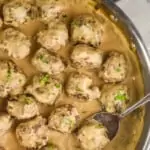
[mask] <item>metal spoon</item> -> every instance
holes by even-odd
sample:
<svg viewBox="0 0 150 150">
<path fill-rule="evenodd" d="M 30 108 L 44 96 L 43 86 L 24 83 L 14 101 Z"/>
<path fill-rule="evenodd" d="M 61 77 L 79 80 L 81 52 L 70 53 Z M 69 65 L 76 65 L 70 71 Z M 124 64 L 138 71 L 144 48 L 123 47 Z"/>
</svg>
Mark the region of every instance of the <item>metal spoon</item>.
<svg viewBox="0 0 150 150">
<path fill-rule="evenodd" d="M 123 113 L 119 114 L 115 114 L 104 112 L 95 113 L 92 117 L 97 121 L 102 123 L 108 130 L 108 135 L 111 141 L 114 137 L 115 137 L 118 131 L 120 123 L 121 118 L 122 119 L 138 108 L 144 105 L 150 101 L 150 93 L 148 94 L 139 101 L 132 106 L 125 110 Z"/>
</svg>

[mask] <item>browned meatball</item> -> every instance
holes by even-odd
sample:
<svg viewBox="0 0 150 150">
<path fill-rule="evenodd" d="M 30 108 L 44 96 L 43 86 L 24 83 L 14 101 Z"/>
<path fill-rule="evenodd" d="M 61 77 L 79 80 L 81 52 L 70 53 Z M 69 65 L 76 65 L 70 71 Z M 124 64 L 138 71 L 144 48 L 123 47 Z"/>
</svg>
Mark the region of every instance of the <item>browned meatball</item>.
<svg viewBox="0 0 150 150">
<path fill-rule="evenodd" d="M 16 1 L 12 1 L 5 4 L 3 8 L 4 23 L 8 25 L 13 25 L 11 26 L 18 27 L 20 25 L 27 23 L 27 22 L 32 20 L 36 18 L 37 14 L 37 10 L 35 6 L 31 5 L 32 4 L 26 1 L 28 0 L 24 0 L 21 2 L 22 1 L 18 1 L 14 0 Z"/>
<path fill-rule="evenodd" d="M 108 137 L 106 126 L 105 128 L 101 123 L 95 122 L 89 122 L 91 123 L 84 124 L 81 126 L 77 134 L 77 138 L 79 141 L 81 148 L 83 148 L 85 150 L 102 150 L 110 141 Z"/>
<path fill-rule="evenodd" d="M 96 49 L 87 45 L 81 44 L 78 45 L 73 48 L 73 50 L 71 54 L 71 59 L 74 67 L 78 68 L 82 68 L 80 67 L 91 69 L 100 68 L 100 67 L 102 63 L 103 58 L 103 54 Z"/>
<path fill-rule="evenodd" d="M 94 16 L 90 15 L 81 15 L 79 16 L 72 21 L 71 26 L 71 37 L 72 41 L 76 43 L 80 43 L 89 44 L 96 47 L 100 46 L 101 41 L 102 37 L 102 26 L 99 22 Z"/>
<path fill-rule="evenodd" d="M 50 54 L 46 49 L 42 48 L 40 48 L 36 53 L 34 57 L 32 59 L 32 63 L 36 68 L 38 70 L 42 72 L 46 72 L 51 75 L 54 75 L 59 74 L 64 71 L 65 67 L 64 63 L 63 62 L 60 57 Z"/>
<path fill-rule="evenodd" d="M 105 87 L 103 88 L 101 96 L 100 101 L 104 107 L 106 111 L 112 113 L 119 112 L 123 112 L 127 107 L 127 105 L 129 101 L 129 96 L 128 87 L 125 85 L 121 85 L 121 84 L 119 85 L 110 85 L 107 87 Z"/>
<path fill-rule="evenodd" d="M 48 126 L 51 128 L 64 133 L 71 133 L 75 128 L 77 124 L 77 122 L 79 118 L 79 114 L 76 108 L 71 105 L 64 105 L 62 106 L 61 106 L 55 109 L 52 113 L 49 118 L 49 121 Z"/>
<path fill-rule="evenodd" d="M 18 30 L 17 30 L 13 28 L 9 28 L 5 29 L 1 34 L 0 45 L 0 47 L 2 50 L 7 52 L 9 56 L 11 56 L 16 59 L 23 59 L 29 55 L 31 46 L 31 42 L 28 36 L 27 36 Z"/>
<path fill-rule="evenodd" d="M 100 96 L 100 91 L 98 87 L 97 86 L 93 86 L 93 82 L 92 78 L 87 75 L 86 75 L 82 73 L 72 73 L 69 78 L 67 82 L 66 89 L 67 94 L 70 96 L 76 97 L 80 99 L 87 100 L 85 101 L 90 101 L 98 99 Z"/>
<path fill-rule="evenodd" d="M 0 97 L 7 97 L 9 95 L 16 95 L 22 92 L 23 90 L 23 86 L 25 85 L 26 81 L 27 80 L 25 75 L 23 73 L 12 61 L 8 60 L 0 60 Z"/>
<path fill-rule="evenodd" d="M 48 129 L 46 125 L 46 119 L 45 119 L 40 116 L 38 117 L 37 117 L 31 120 L 25 122 L 18 125 L 16 129 L 16 136 L 18 141 L 23 147 L 30 148 L 38 149 L 44 146 L 48 143 Z"/>
<path fill-rule="evenodd" d="M 42 46 L 52 52 L 56 52 L 62 48 L 63 47 L 65 47 L 68 41 L 68 30 L 66 24 L 62 22 L 49 22 L 48 28 L 39 32 L 37 35 L 38 39 L 37 40 Z"/>
<path fill-rule="evenodd" d="M 103 66 L 103 70 L 101 71 L 100 72 L 100 77 L 102 77 L 103 78 L 105 82 L 120 82 L 124 80 L 126 78 L 127 74 L 127 62 L 124 55 L 120 53 L 116 52 L 111 52 L 109 56 Z"/>
<path fill-rule="evenodd" d="M 43 74 L 45 73 L 38 75 L 36 75 L 34 76 L 32 82 L 29 86 L 27 86 L 26 92 L 29 93 L 35 97 L 38 102 L 39 100 L 39 102 L 44 104 L 53 105 L 58 98 L 62 92 L 62 84 L 57 80 L 49 76 L 51 75 L 47 74 Z"/>
<path fill-rule="evenodd" d="M 66 2 L 68 1 L 64 0 L 36 0 L 36 4 L 39 8 L 39 11 L 40 17 L 42 21 L 47 23 L 48 22 L 51 20 L 54 20 L 59 19 L 57 20 L 63 19 L 66 15 Z"/>
<path fill-rule="evenodd" d="M 15 97 L 13 97 L 8 101 L 7 108 L 8 113 L 13 116 L 17 118 L 18 119 L 28 119 L 34 117 L 34 116 L 39 115 L 39 111 L 37 102 L 35 101 L 34 97 L 30 96 L 32 95 L 25 94 L 21 94 L 23 95 L 19 95 Z"/>
</svg>

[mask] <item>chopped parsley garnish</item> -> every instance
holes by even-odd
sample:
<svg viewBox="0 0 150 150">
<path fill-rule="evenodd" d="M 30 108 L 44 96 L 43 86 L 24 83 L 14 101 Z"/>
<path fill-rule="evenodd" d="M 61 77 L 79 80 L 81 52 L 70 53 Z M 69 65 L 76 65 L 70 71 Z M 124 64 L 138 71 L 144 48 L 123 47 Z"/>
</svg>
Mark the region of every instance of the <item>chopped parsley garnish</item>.
<svg viewBox="0 0 150 150">
<path fill-rule="evenodd" d="M 8 69 L 7 74 L 7 80 L 9 80 L 10 79 L 12 74 L 11 69 Z"/>
<path fill-rule="evenodd" d="M 82 92 L 82 89 L 77 86 L 76 89 L 78 92 Z"/>
<path fill-rule="evenodd" d="M 48 60 L 43 56 L 45 55 L 40 55 L 39 58 L 42 62 L 48 64 Z"/>
<path fill-rule="evenodd" d="M 51 77 L 47 74 L 45 75 L 43 75 L 40 80 L 40 82 L 42 85 L 46 85 L 44 84 L 48 83 L 48 82 L 50 78 Z"/>
<path fill-rule="evenodd" d="M 34 103 L 32 102 L 34 101 L 30 98 L 27 98 L 26 96 L 25 102 L 28 104 Z"/>
<path fill-rule="evenodd" d="M 120 72 L 122 70 L 119 68 L 114 69 L 117 71 L 115 72 Z"/>
<path fill-rule="evenodd" d="M 55 84 L 56 89 L 57 88 L 60 88 L 61 86 L 61 85 L 57 83 L 58 84 Z"/>
<path fill-rule="evenodd" d="M 62 121 L 62 124 L 69 125 L 71 127 L 75 126 L 74 125 L 74 121 L 69 118 L 65 117 Z"/>
<path fill-rule="evenodd" d="M 83 22 L 81 19 L 79 20 L 74 20 L 72 23 L 72 25 L 78 26 L 82 26 Z"/>
<path fill-rule="evenodd" d="M 119 91 L 115 97 L 115 100 L 123 101 L 127 100 L 127 96 L 123 91 Z"/>
<path fill-rule="evenodd" d="M 88 2 L 89 5 L 93 7 L 97 6 L 96 5 L 96 2 L 93 0 L 92 0 Z"/>
<path fill-rule="evenodd" d="M 104 126 L 102 124 L 98 124 L 94 127 L 98 128 L 102 128 Z"/>
<path fill-rule="evenodd" d="M 55 145 L 51 144 L 49 144 L 46 148 L 46 150 L 53 150 L 57 147 Z"/>
<path fill-rule="evenodd" d="M 33 103 L 33 101 L 30 97 L 26 96 L 25 96 L 20 100 L 26 104 L 28 104 L 28 105 Z"/>
</svg>

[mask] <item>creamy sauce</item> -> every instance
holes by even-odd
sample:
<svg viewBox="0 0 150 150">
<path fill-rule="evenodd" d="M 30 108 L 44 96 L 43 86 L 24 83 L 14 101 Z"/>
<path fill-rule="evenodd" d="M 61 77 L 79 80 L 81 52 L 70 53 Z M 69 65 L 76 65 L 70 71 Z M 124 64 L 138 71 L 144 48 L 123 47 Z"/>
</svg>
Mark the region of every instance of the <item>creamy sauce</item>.
<svg viewBox="0 0 150 150">
<path fill-rule="evenodd" d="M 89 4 L 88 0 L 81 1 L 79 0 L 67 0 L 66 6 L 68 6 L 69 20 L 79 14 L 88 13 L 92 13 L 96 16 L 101 15 L 103 19 L 102 20 L 104 28 L 104 37 L 101 45 L 99 49 L 105 52 L 114 50 L 122 52 L 126 57 L 128 61 L 128 76 L 124 82 L 129 86 L 130 90 L 131 100 L 130 105 L 143 96 L 143 84 L 141 75 L 139 65 L 136 54 L 132 51 L 131 52 L 130 46 L 126 38 L 122 33 L 118 27 L 104 14 L 102 10 L 93 11 L 93 10 Z M 142 131 L 143 125 L 143 120 L 144 112 L 142 108 L 134 113 L 123 120 L 122 120 L 120 129 L 118 134 L 104 150 L 134 150 L 136 146 Z M 55 106 L 62 104 L 72 104 L 76 106 L 81 116 L 80 122 L 87 117 L 95 112 L 100 111 L 102 108 L 99 103 L 100 102 L 95 101 L 89 102 L 82 102 L 75 98 L 68 97 L 64 92 L 56 102 Z M 57 145 L 62 150 L 80 150 L 78 143 L 75 138 L 75 135 L 65 134 L 60 133 L 55 131 L 50 131 L 49 137 L 49 141 Z M 34 74 L 39 73 L 30 63 L 32 57 L 35 52 L 40 46 L 33 40 L 33 45 L 30 56 L 23 60 L 12 60 L 21 68 L 22 68 L 25 73 L 30 79 Z M 6 150 L 24 150 L 18 143 L 15 136 L 15 127 L 1 138 L 0 142 L 0 146 L 5 147 Z M 20 30 L 24 33 L 29 36 L 35 36 L 36 32 L 40 30 L 43 26 L 39 21 L 35 21 L 20 27 Z M 60 50 L 58 54 L 63 57 L 66 63 L 70 62 L 69 61 L 69 57 L 70 51 L 73 46 L 71 43 L 68 43 L 67 47 Z M 94 84 L 100 86 L 100 88 L 103 86 L 104 82 L 97 77 L 97 72 L 89 70 L 90 71 L 82 70 L 78 71 L 89 73 L 93 78 Z M 76 70 L 69 64 L 64 74 L 59 75 L 57 78 L 60 78 L 63 83 L 67 78 L 69 73 Z M 43 106 L 41 103 L 40 109 L 43 116 L 47 117 L 50 113 L 53 107 Z M 3 59 L 8 58 L 7 54 L 0 52 L 0 58 Z M 4 107 L 0 107 L 2 111 Z"/>
</svg>

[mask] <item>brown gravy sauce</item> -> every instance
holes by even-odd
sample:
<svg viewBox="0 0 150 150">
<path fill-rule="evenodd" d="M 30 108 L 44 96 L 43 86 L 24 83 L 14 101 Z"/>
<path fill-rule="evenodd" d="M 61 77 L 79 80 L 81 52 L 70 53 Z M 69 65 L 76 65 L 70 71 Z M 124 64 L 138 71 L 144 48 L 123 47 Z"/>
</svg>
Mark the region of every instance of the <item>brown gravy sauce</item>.
<svg viewBox="0 0 150 150">
<path fill-rule="evenodd" d="M 99 49 L 105 52 L 107 51 L 116 50 L 124 53 L 127 59 L 129 64 L 128 63 L 129 69 L 128 76 L 124 82 L 128 85 L 130 89 L 131 99 L 131 104 L 140 98 L 143 94 L 143 83 L 139 66 L 138 60 L 136 54 L 131 50 L 128 42 L 126 38 L 119 29 L 103 12 L 103 10 L 96 10 L 98 11 L 93 10 L 89 4 L 89 0 L 79 1 L 81 0 L 66 0 L 66 6 L 68 6 L 68 10 L 69 18 L 72 18 L 79 14 L 86 13 L 92 13 L 96 15 L 96 16 L 101 15 L 103 19 L 102 20 L 104 27 L 104 37 L 101 45 Z M 123 120 L 122 120 L 120 129 L 118 134 L 104 150 L 133 150 L 135 149 L 143 128 L 143 120 L 144 112 L 142 108 L 134 113 Z M 101 106 L 97 101 L 87 102 L 81 102 L 75 98 L 67 97 L 64 92 L 57 101 L 55 105 L 57 106 L 61 104 L 66 104 L 70 103 L 76 106 L 81 116 L 81 122 L 85 118 L 97 111 L 101 110 Z M 49 141 L 59 146 L 60 150 L 78 150 L 80 149 L 74 135 L 67 134 L 63 134 L 55 131 L 50 131 L 49 137 Z M 40 46 L 33 40 L 33 45 L 30 56 L 23 60 L 15 60 L 9 57 L 25 72 L 29 79 L 38 72 L 30 63 L 31 58 L 35 52 Z M 15 127 L 12 129 L 2 137 L 0 137 L 0 146 L 4 147 L 7 150 L 25 150 L 17 142 L 15 135 Z M 43 26 L 39 21 L 35 21 L 29 23 L 26 25 L 20 27 L 20 30 L 24 33 L 29 36 L 35 36 L 37 31 L 39 31 Z M 73 45 L 68 42 L 68 46 L 64 49 L 64 48 L 57 53 L 64 58 L 65 62 L 69 62 L 69 54 L 71 49 Z M 105 83 L 96 76 L 97 72 L 95 71 L 90 71 L 80 70 L 78 71 L 89 73 L 93 78 L 95 86 L 96 85 L 102 86 Z M 41 104 L 40 106 L 41 114 L 47 117 L 50 113 L 53 107 L 44 106 Z M 57 76 L 64 82 L 70 72 L 75 71 L 69 64 L 64 74 Z M 8 56 L 2 52 L 0 52 L 0 59 L 8 59 Z M 2 111 L 4 107 L 1 107 Z"/>
</svg>

